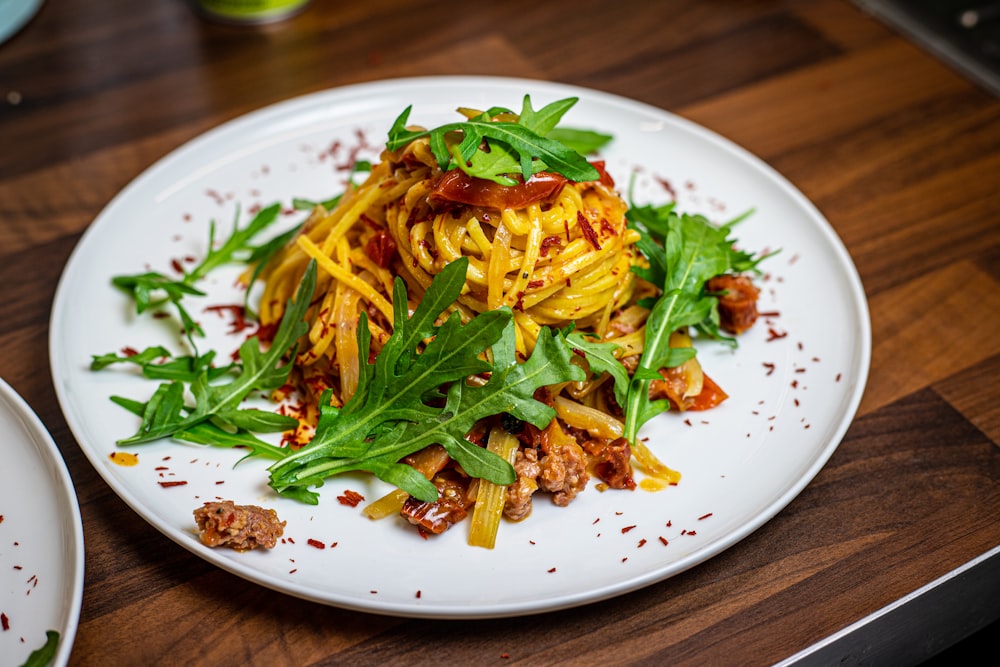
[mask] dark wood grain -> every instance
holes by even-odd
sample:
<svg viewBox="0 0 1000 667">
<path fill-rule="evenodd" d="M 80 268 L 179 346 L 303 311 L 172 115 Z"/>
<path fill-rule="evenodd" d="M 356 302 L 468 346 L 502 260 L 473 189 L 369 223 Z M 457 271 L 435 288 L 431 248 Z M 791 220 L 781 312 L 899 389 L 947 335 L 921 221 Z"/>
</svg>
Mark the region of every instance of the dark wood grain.
<svg viewBox="0 0 1000 667">
<path fill-rule="evenodd" d="M 77 487 L 87 540 L 86 585 L 73 665 L 194 664 L 231 665 L 597 664 L 772 665 L 1000 545 L 1000 102 L 843 0 L 697 2 L 693 0 L 550 3 L 516 0 L 504 3 L 380 0 L 352 3 L 318 0 L 303 14 L 270 27 L 242 28 L 206 22 L 181 0 L 155 2 L 64 0 L 48 2 L 26 28 L 0 47 L 0 285 L 0 374 L 33 406 L 58 442 Z M 340 85 L 395 77 L 436 74 L 506 75 L 566 82 L 620 94 L 681 114 L 743 145 L 787 176 L 828 218 L 855 260 L 870 301 L 874 342 L 870 380 L 857 418 L 828 464 L 790 505 L 744 541 L 694 569 L 634 593 L 575 609 L 501 621 L 446 622 L 382 617 L 309 603 L 245 582 L 181 549 L 129 509 L 93 470 L 72 437 L 57 404 L 49 373 L 47 342 L 50 309 L 60 271 L 84 229 L 119 190 L 160 157 L 218 123 L 279 100 Z"/>
</svg>

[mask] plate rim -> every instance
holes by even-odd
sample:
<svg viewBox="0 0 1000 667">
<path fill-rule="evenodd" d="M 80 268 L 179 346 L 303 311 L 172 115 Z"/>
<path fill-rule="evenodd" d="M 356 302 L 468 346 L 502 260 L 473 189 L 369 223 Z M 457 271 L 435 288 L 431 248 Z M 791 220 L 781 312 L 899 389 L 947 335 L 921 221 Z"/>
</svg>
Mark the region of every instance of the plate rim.
<svg viewBox="0 0 1000 667">
<path fill-rule="evenodd" d="M 50 359 L 57 359 L 56 338 L 64 308 L 57 307 L 65 298 L 68 277 L 85 243 L 114 208 L 145 182 L 189 153 L 269 116 L 276 116 L 322 99 L 398 93 L 404 89 L 439 85 L 521 90 L 542 87 L 544 92 L 578 94 L 589 99 L 657 116 L 741 159 L 781 190 L 782 194 L 808 214 L 844 272 L 860 334 L 853 389 L 845 394 L 845 406 L 839 426 L 805 472 L 732 538 L 721 539 L 709 549 L 701 549 L 684 558 L 665 575 L 654 571 L 630 579 L 628 585 L 609 586 L 601 593 L 587 592 L 562 596 L 557 604 L 515 602 L 471 609 L 456 605 L 431 607 L 374 601 L 339 601 L 315 593 L 305 585 L 273 581 L 231 561 L 196 549 L 194 545 L 178 540 L 169 526 L 160 525 L 146 517 L 145 504 L 107 477 L 88 447 L 80 446 L 105 482 L 136 512 L 173 541 L 224 570 L 283 593 L 337 607 L 400 617 L 468 619 L 508 617 L 565 609 L 622 595 L 668 578 L 720 554 L 763 526 L 800 494 L 826 464 L 853 423 L 867 383 L 871 357 L 871 327 L 867 298 L 857 268 L 835 229 L 812 202 L 785 177 L 759 157 L 719 133 L 669 111 L 613 93 L 553 81 L 510 77 L 446 75 L 407 77 L 369 81 L 317 91 L 282 100 L 236 116 L 178 145 L 140 172 L 114 196 L 87 227 L 65 265 L 55 293 L 50 322 Z M 78 443 L 80 430 L 68 410 L 57 363 L 50 364 L 59 404 Z"/>
<path fill-rule="evenodd" d="M 79 625 L 85 580 L 85 542 L 81 511 L 75 487 L 64 458 L 50 433 L 38 415 L 25 399 L 7 380 L 0 378 L 0 410 L 10 410 L 10 414 L 22 424 L 28 441 L 22 441 L 45 465 L 48 472 L 55 472 L 57 479 L 50 474 L 45 475 L 53 482 L 53 488 L 60 496 L 58 504 L 62 509 L 69 509 L 68 514 L 61 517 L 63 531 L 69 528 L 73 553 L 72 564 L 68 567 L 67 559 L 63 559 L 64 570 L 70 577 L 69 597 L 64 602 L 63 610 L 68 611 L 65 624 L 60 630 L 59 645 L 51 664 L 60 667 L 68 664 Z"/>
</svg>

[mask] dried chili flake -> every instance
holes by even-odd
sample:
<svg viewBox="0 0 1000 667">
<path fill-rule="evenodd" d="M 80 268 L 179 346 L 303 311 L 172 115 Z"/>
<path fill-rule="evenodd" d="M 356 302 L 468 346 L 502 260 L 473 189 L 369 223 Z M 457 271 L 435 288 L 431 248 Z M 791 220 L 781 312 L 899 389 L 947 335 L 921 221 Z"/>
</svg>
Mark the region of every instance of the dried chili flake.
<svg viewBox="0 0 1000 667">
<path fill-rule="evenodd" d="M 326 548 L 326 544 L 321 541 L 311 538 L 306 541 L 308 545 L 321 550 Z"/>
<path fill-rule="evenodd" d="M 714 515 L 710 512 L 698 517 L 698 521 L 704 520 Z"/>
<path fill-rule="evenodd" d="M 556 568 L 554 567 L 551 568 L 546 571 L 549 573 L 554 573 L 556 572 Z"/>
<path fill-rule="evenodd" d="M 625 534 L 636 528 L 636 525 L 629 525 L 631 526 L 626 526 L 621 529 L 621 534 Z"/>
<path fill-rule="evenodd" d="M 647 540 L 645 538 L 641 538 L 637 544 L 637 548 L 641 548 L 642 547 L 646 544 Z"/>
<path fill-rule="evenodd" d="M 766 375 L 770 376 L 775 372 L 776 366 L 774 363 L 768 362 L 764 362 L 763 365 L 766 370 Z"/>
<path fill-rule="evenodd" d="M 662 545 L 667 546 L 669 543 L 667 539 L 662 536 L 657 537 L 662 544 Z"/>
<path fill-rule="evenodd" d="M 239 304 L 225 304 L 223 305 L 217 305 L 209 306 L 204 309 L 207 312 L 214 312 L 221 316 L 227 313 L 231 315 L 231 320 L 229 324 L 229 333 L 234 334 L 239 333 L 251 327 L 246 318 L 246 311 L 244 306 Z"/>
<path fill-rule="evenodd" d="M 160 486 L 165 488 L 179 486 L 187 485 L 187 481 L 183 481 L 177 480 L 179 481 L 159 481 L 158 483 Z"/>
<path fill-rule="evenodd" d="M 769 328 L 767 342 L 771 342 L 775 340 L 781 339 L 787 336 L 787 332 L 779 332 L 773 328 Z"/>
<path fill-rule="evenodd" d="M 4 613 L 0 613 L 0 626 L 4 631 L 8 631 L 10 627 L 9 620 L 8 616 Z"/>
<path fill-rule="evenodd" d="M 365 500 L 364 496 L 352 490 L 345 490 L 343 495 L 337 496 L 337 500 L 343 505 L 352 507 L 356 507 Z"/>
<path fill-rule="evenodd" d="M 601 246 L 597 235 L 590 223 L 583 214 L 582 212 L 578 211 L 577 216 L 578 225 L 584 237 L 591 246 L 596 250 L 601 250 Z"/>
</svg>

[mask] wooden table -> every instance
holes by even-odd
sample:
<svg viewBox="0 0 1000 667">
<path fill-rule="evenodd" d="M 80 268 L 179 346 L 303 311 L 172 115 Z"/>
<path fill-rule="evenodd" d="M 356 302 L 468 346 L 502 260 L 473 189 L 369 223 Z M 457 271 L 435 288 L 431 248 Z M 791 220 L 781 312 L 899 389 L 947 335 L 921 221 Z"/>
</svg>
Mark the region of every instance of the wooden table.
<svg viewBox="0 0 1000 667">
<path fill-rule="evenodd" d="M 782 661 L 950 574 L 1000 544 L 1000 101 L 843 0 L 723 2 L 670 1 L 453 3 L 397 0 L 317 1 L 302 15 L 262 29 L 218 25 L 197 17 L 183 0 L 49 0 L 26 28 L 0 47 L 0 281 L 8 294 L 0 303 L 0 374 L 33 406 L 62 450 L 78 491 L 86 537 L 86 586 L 72 664 L 463 664 L 552 663 L 765 665 Z M 276 593 L 223 572 L 174 544 L 127 507 L 96 474 L 67 429 L 50 378 L 47 345 L 49 310 L 61 269 L 87 225 L 121 188 L 164 154 L 215 125 L 272 102 L 348 83 L 426 74 L 510 75 L 564 82 L 616 93 L 667 109 L 728 137 L 772 164 L 820 208 L 844 241 L 860 272 L 870 305 L 874 340 L 870 380 L 856 419 L 834 456 L 804 492 L 770 522 L 722 555 L 678 576 L 610 601 L 556 613 L 497 621 L 407 620 L 339 610 Z M 834 644 L 852 663 L 887 650 L 902 665 L 930 654 L 1000 613 L 994 593 L 992 607 L 974 608 L 969 599 L 922 611 L 921 624 L 865 636 L 863 647 Z M 996 590 L 996 568 L 973 588 Z"/>
</svg>

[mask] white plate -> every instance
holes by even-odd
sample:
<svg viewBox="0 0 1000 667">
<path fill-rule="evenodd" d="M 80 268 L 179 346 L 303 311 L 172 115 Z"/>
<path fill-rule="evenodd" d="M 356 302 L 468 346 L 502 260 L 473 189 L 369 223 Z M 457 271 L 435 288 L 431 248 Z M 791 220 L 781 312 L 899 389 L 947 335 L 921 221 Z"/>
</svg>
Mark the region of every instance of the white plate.
<svg viewBox="0 0 1000 667">
<path fill-rule="evenodd" d="M 226 570 L 282 592 L 336 606 L 403 616 L 466 618 L 525 614 L 589 603 L 663 580 L 720 553 L 759 527 L 795 497 L 828 460 L 853 418 L 868 374 L 870 331 L 865 294 L 848 254 L 825 219 L 797 190 L 760 160 L 705 129 L 663 111 L 608 94 L 546 82 L 493 78 L 438 77 L 385 81 L 342 88 L 298 98 L 238 118 L 184 145 L 141 175 L 116 197 L 89 228 L 65 268 L 54 303 L 50 344 L 54 383 L 69 425 L 96 469 L 131 507 L 173 540 Z M 591 487 L 566 509 L 537 501 L 533 515 L 521 524 L 504 523 L 495 550 L 466 547 L 467 525 L 426 541 L 393 519 L 374 524 L 335 498 L 349 488 L 372 500 L 387 490 L 379 481 L 357 475 L 329 480 L 317 508 L 274 497 L 266 484 L 265 460 L 235 465 L 241 453 L 161 442 L 138 446 L 139 465 L 124 468 L 109 461 L 116 440 L 134 433 L 137 419 L 108 400 L 113 393 L 144 400 L 155 386 L 124 370 L 89 372 L 90 355 L 159 343 L 180 349 L 164 321 L 131 316 L 129 302 L 109 284 L 112 276 L 150 269 L 169 272 L 172 259 L 203 256 L 211 217 L 227 235 L 236 209 L 301 197 L 320 199 L 341 192 L 342 165 L 361 138 L 376 148 L 363 154 L 374 159 L 391 123 L 405 106 L 413 104 L 411 122 L 432 126 L 458 119 L 457 106 L 519 108 L 525 93 L 539 106 L 570 95 L 580 96 L 564 124 L 613 132 L 616 140 L 604 153 L 611 174 L 625 187 L 632 169 L 640 166 L 636 201 L 667 202 L 666 182 L 677 192 L 682 208 L 722 220 L 754 207 L 757 213 L 736 229 L 746 249 L 783 248 L 767 265 L 761 310 L 781 312 L 745 335 L 738 351 L 711 344 L 698 353 L 706 369 L 732 397 L 712 413 L 658 417 L 643 433 L 661 459 L 685 475 L 679 486 L 659 492 L 600 492 Z M 203 548 L 195 537 L 192 510 L 213 497 L 271 506 L 287 522 L 286 541 L 270 552 L 237 553 Z M 207 305 L 239 303 L 234 269 L 209 277 Z M 194 308 L 223 356 L 238 345 L 225 335 L 225 320 Z M 158 481 L 186 481 L 165 489 Z"/>
<path fill-rule="evenodd" d="M 84 581 L 84 549 L 82 523 L 76 494 L 61 454 L 42 423 L 23 399 L 4 381 L 0 379 L 0 427 L 3 462 L 0 469 L 0 612 L 5 618 L 0 634 L 0 655 L 4 664 L 22 665 L 31 653 L 46 643 L 46 631 L 53 630 L 60 634 L 60 641 L 52 665 L 64 665 L 68 663 L 78 624 Z"/>
</svg>

